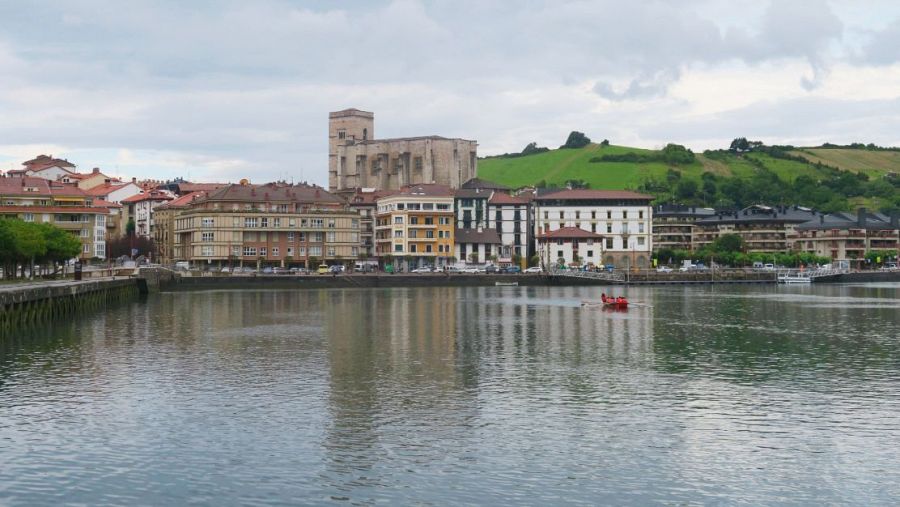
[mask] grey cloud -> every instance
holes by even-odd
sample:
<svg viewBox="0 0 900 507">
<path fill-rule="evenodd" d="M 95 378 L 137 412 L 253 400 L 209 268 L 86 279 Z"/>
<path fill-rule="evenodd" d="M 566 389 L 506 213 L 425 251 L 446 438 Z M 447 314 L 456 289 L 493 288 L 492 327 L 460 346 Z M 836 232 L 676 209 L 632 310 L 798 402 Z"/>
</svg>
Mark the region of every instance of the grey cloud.
<svg viewBox="0 0 900 507">
<path fill-rule="evenodd" d="M 864 48 L 862 54 L 862 60 L 868 63 L 880 65 L 889 65 L 900 61 L 900 19 L 896 19 L 885 28 L 873 34 L 872 38 Z"/>
<path fill-rule="evenodd" d="M 664 95 L 670 85 L 678 80 L 680 74 L 677 69 L 664 69 L 653 74 L 640 76 L 631 80 L 628 85 L 624 90 L 617 92 L 609 83 L 601 81 L 597 82 L 593 88 L 593 91 L 600 96 L 615 101 L 619 101 L 633 99 L 643 99 L 659 97 Z"/>
</svg>

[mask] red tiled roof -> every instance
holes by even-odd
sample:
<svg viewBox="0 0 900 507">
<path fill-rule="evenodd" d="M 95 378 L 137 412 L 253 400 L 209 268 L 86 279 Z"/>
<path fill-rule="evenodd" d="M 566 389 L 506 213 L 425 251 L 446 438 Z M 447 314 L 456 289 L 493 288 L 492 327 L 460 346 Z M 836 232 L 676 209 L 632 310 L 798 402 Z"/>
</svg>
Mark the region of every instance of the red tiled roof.
<svg viewBox="0 0 900 507">
<path fill-rule="evenodd" d="M 227 183 L 179 183 L 178 188 L 181 193 L 189 193 L 201 191 L 212 191 L 230 185 Z"/>
<path fill-rule="evenodd" d="M 575 227 L 563 227 L 563 228 L 537 235 L 539 239 L 567 239 L 574 238 L 578 239 L 582 238 L 591 239 L 602 239 L 601 235 L 594 233 Z"/>
<path fill-rule="evenodd" d="M 28 166 L 40 166 L 45 168 L 47 167 L 56 166 L 64 168 L 67 167 L 75 168 L 75 165 L 63 159 L 57 159 L 47 155 L 41 154 L 33 159 L 23 162 L 23 165 Z"/>
<path fill-rule="evenodd" d="M 150 191 L 142 194 L 136 194 L 124 199 L 120 202 L 127 203 L 132 203 L 139 202 L 147 200 L 164 201 L 170 201 L 174 199 L 173 197 L 165 193 L 161 192 L 154 191 Z"/>
<path fill-rule="evenodd" d="M 345 204 L 343 200 L 328 192 L 323 188 L 315 185 L 299 184 L 295 185 L 274 183 L 269 183 L 263 185 L 241 184 L 231 184 L 208 193 L 203 199 L 204 201 L 255 202 L 306 202 L 337 205 Z"/>
<path fill-rule="evenodd" d="M 85 191 L 90 195 L 99 196 L 104 196 L 129 184 L 130 182 L 126 183 L 105 183 L 92 188 Z"/>
<path fill-rule="evenodd" d="M 448 197 L 454 197 L 454 192 L 449 186 L 436 184 L 418 184 L 416 185 L 410 185 L 402 187 L 399 192 L 397 192 L 393 195 L 410 196 Z"/>
<path fill-rule="evenodd" d="M 93 199 L 93 206 L 98 207 L 122 207 L 121 204 L 116 203 L 108 201 L 101 199 Z"/>
<path fill-rule="evenodd" d="M 489 201 L 488 200 L 489 204 L 497 204 L 502 205 L 506 204 L 515 205 L 515 204 L 524 205 L 528 203 L 528 200 L 520 197 L 515 196 L 511 196 L 507 194 L 500 192 L 494 192 Z"/>
<path fill-rule="evenodd" d="M 542 195 L 536 198 L 536 200 L 566 200 L 589 199 L 611 200 L 616 199 L 640 199 L 653 200 L 654 196 L 623 190 L 604 190 L 582 189 L 565 189 Z"/>
<path fill-rule="evenodd" d="M 195 200 L 205 195 L 205 192 L 200 191 L 198 192 L 193 192 L 185 194 L 173 200 L 168 202 L 161 205 L 159 209 L 168 208 L 178 208 L 185 207 Z"/>
<path fill-rule="evenodd" d="M 66 196 L 85 196 L 84 191 L 72 185 L 68 185 L 38 177 L 18 177 L 16 178 L 4 178 L 0 179 L 0 194 L 6 195 L 29 196 L 51 195 Z M 26 191 L 25 187 L 34 188 L 37 191 Z"/>
</svg>

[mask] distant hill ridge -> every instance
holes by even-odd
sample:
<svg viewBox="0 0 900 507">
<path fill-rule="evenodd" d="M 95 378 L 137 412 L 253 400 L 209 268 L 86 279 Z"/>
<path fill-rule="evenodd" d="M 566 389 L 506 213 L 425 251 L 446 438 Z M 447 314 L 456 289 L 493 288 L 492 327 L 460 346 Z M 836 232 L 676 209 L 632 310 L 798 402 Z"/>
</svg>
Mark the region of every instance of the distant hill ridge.
<svg viewBox="0 0 900 507">
<path fill-rule="evenodd" d="M 887 212 L 900 208 L 900 148 L 886 148 L 858 143 L 842 146 L 827 144 L 816 147 L 770 146 L 740 138 L 734 141 L 729 149 L 709 150 L 697 155 L 678 145 L 668 145 L 664 150 L 651 150 L 600 143 L 589 143 L 579 148 L 545 149 L 531 143 L 520 153 L 480 158 L 478 164 L 478 177 L 516 188 L 526 186 L 566 186 L 637 190 L 652 193 L 659 201 L 722 207 L 737 207 L 762 202 L 773 204 L 799 204 L 827 211 L 851 210 L 861 205 Z"/>
</svg>

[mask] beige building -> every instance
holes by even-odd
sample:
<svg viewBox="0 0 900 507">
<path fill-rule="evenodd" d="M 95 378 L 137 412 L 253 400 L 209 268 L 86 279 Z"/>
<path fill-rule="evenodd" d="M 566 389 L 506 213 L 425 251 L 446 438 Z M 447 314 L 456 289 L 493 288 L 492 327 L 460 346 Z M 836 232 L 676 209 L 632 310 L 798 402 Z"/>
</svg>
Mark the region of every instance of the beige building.
<svg viewBox="0 0 900 507">
<path fill-rule="evenodd" d="M 106 239 L 110 231 L 115 229 L 117 222 L 108 220 L 112 210 L 108 207 L 110 203 L 103 202 L 97 203 L 94 198 L 76 187 L 38 177 L 21 176 L 9 178 L 0 178 L 0 220 L 4 217 L 17 218 L 26 222 L 49 223 L 69 232 L 80 239 L 82 246 L 81 259 L 106 258 Z"/>
<path fill-rule="evenodd" d="M 348 208 L 342 200 L 317 186 L 272 183 L 264 185 L 228 185 L 194 200 L 174 216 L 172 256 L 177 261 L 189 261 L 193 266 L 214 265 L 218 267 L 231 266 L 277 266 L 304 265 L 313 269 L 320 263 L 336 264 L 354 261 L 359 256 L 359 215 Z"/>
<path fill-rule="evenodd" d="M 867 251 L 875 251 L 891 252 L 895 256 L 900 254 L 900 218 L 896 213 L 890 216 L 879 213 L 871 213 L 861 207 L 856 214 L 841 212 L 830 214 L 820 214 L 815 218 L 797 226 L 786 238 L 792 250 L 806 252 L 838 261 L 863 259 Z"/>
<path fill-rule="evenodd" d="M 397 190 L 405 186 L 416 184 L 438 184 L 458 188 L 466 181 L 476 176 L 477 164 L 477 141 L 430 136 L 386 139 L 375 139 L 374 113 L 352 109 L 347 109 L 329 114 L 329 190 L 339 192 L 353 191 L 357 188 L 364 187 L 380 190 Z"/>
</svg>

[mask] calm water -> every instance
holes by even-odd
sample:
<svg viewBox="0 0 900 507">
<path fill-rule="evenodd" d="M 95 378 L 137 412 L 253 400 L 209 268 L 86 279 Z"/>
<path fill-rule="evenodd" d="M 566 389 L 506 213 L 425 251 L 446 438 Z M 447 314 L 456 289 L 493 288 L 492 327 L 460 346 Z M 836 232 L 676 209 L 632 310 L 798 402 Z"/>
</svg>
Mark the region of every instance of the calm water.
<svg viewBox="0 0 900 507">
<path fill-rule="evenodd" d="M 895 504 L 900 496 L 900 285 L 861 286 L 669 288 L 628 288 L 629 298 L 649 304 L 621 313 L 580 307 L 581 299 L 598 299 L 598 288 L 461 288 L 167 293 L 43 330 L 33 336 L 0 345 L 0 504 L 294 504 L 298 503 L 481 504 Z"/>
</svg>

